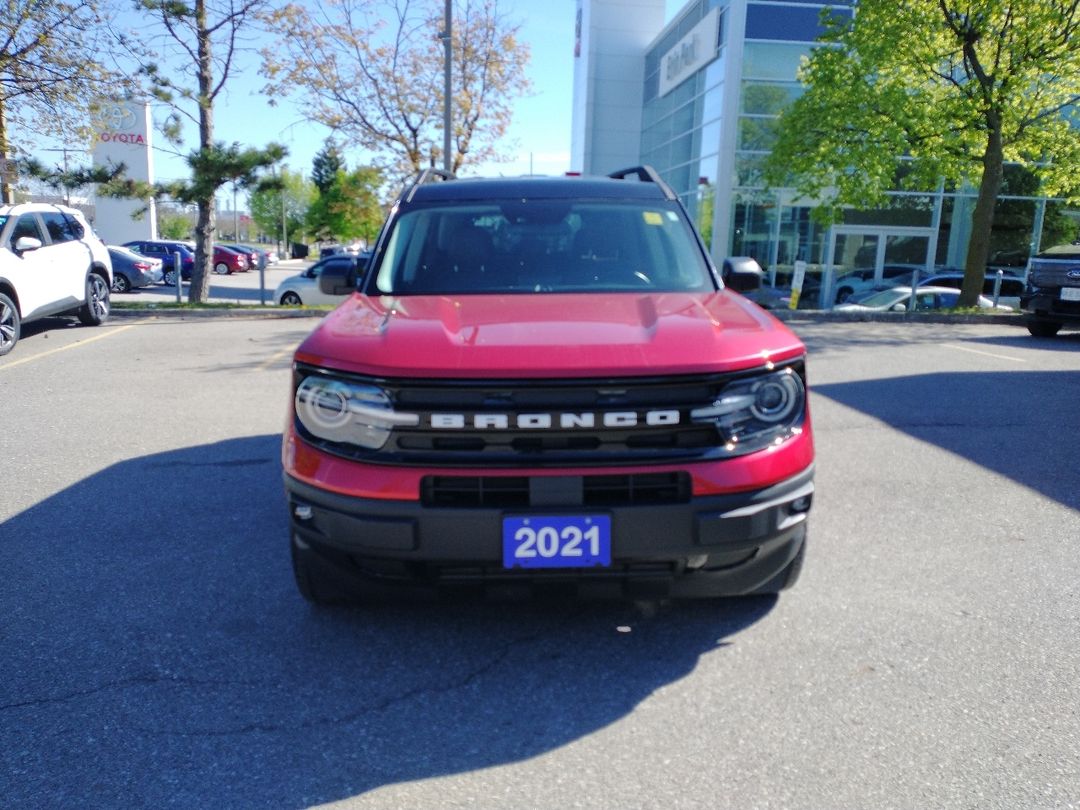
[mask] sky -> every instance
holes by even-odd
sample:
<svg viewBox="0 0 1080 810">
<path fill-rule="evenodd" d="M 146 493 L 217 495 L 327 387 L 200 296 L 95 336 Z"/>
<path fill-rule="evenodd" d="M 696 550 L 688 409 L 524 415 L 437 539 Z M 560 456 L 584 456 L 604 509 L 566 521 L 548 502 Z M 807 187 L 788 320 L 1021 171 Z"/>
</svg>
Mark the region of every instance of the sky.
<svg viewBox="0 0 1080 810">
<path fill-rule="evenodd" d="M 532 49 L 528 72 L 534 90 L 517 101 L 505 151 L 516 156 L 512 161 L 473 168 L 468 174 L 561 174 L 571 169 L 570 153 L 576 0 L 500 0 L 500 10 L 521 25 L 520 37 Z M 272 141 L 285 145 L 290 153 L 287 164 L 291 170 L 310 175 L 313 156 L 320 150 L 331 131 L 305 117 L 302 93 L 280 99 L 277 106 L 270 106 L 261 91 L 264 81 L 258 74 L 258 57 L 251 53 L 250 61 L 228 87 L 227 98 L 215 108 L 215 139 L 258 147 Z M 155 137 L 155 174 L 158 181 L 188 177 L 188 170 L 181 158 L 169 155 L 160 136 Z M 366 155 L 345 151 L 346 161 L 351 168 L 364 164 Z M 675 0 L 667 0 L 668 20 L 684 4 Z M 154 120 L 163 120 L 169 111 L 164 107 L 154 109 Z"/>
<path fill-rule="evenodd" d="M 517 156 L 512 162 L 493 164 L 471 170 L 469 174 L 526 174 L 531 170 L 539 174 L 562 173 L 570 169 L 570 147 L 575 0 L 501 0 L 499 8 L 521 24 L 521 37 L 532 49 L 528 72 L 534 86 L 531 94 L 518 100 L 508 138 L 514 147 L 504 150 Z M 309 174 L 313 158 L 331 132 L 325 127 L 309 120 L 304 115 L 302 94 L 282 98 L 272 107 L 261 93 L 263 81 L 257 74 L 258 60 L 253 54 L 251 62 L 227 88 L 227 98 L 215 108 L 215 139 L 258 147 L 272 141 L 285 145 L 290 153 L 286 162 L 291 170 Z M 165 151 L 162 137 L 155 135 L 155 176 L 159 180 L 187 177 L 188 171 L 182 160 Z M 344 151 L 350 168 L 364 163 L 363 153 Z M 154 120 L 163 120 L 169 109 L 153 107 Z"/>
</svg>

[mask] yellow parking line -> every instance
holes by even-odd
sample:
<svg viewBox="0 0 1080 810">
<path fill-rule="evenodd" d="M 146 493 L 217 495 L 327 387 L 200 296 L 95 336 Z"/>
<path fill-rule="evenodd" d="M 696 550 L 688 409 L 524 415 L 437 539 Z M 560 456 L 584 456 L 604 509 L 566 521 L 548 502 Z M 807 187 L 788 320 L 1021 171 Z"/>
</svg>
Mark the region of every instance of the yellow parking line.
<svg viewBox="0 0 1080 810">
<path fill-rule="evenodd" d="M 0 372 L 8 369 L 64 351 L 91 343 L 133 328 L 139 324 L 131 324 L 123 326 L 112 328 L 95 336 L 30 356 L 13 361 L 0 363 Z"/>
<path fill-rule="evenodd" d="M 295 347 L 283 349 L 273 355 L 256 368 L 258 372 L 266 371 L 285 357 L 290 356 L 295 351 Z"/>
</svg>

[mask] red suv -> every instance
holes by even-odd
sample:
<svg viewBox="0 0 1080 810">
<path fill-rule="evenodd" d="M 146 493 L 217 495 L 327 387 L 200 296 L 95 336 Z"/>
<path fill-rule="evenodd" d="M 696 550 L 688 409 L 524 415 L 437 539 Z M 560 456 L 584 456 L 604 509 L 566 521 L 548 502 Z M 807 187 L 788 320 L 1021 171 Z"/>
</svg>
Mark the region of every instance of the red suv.
<svg viewBox="0 0 1080 810">
<path fill-rule="evenodd" d="M 319 279 L 328 294 L 355 291 L 295 351 L 290 418 L 284 435 L 283 458 L 295 576 L 301 594 L 318 603 L 413 590 L 429 592 L 477 585 L 503 593 L 549 587 L 634 598 L 774 593 L 795 583 L 802 567 L 813 490 L 814 451 L 807 397 L 804 345 L 786 327 L 731 288 L 759 286 L 760 274 L 731 271 L 725 284 L 673 191 L 647 166 L 600 178 L 532 178 L 459 181 L 429 169 L 394 205 L 366 270 L 328 268 Z"/>
</svg>

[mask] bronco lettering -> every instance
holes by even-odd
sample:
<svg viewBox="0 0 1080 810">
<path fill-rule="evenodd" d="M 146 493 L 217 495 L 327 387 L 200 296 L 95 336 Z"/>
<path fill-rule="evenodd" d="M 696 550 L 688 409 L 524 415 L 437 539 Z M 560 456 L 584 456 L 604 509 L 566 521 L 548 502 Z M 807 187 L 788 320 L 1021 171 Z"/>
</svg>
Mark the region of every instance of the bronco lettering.
<svg viewBox="0 0 1080 810">
<path fill-rule="evenodd" d="M 505 430 L 513 428 L 527 430 L 594 428 L 597 423 L 597 415 L 588 412 L 554 414 L 548 413 L 536 413 L 512 415 L 503 413 L 473 414 L 469 419 L 464 414 L 434 413 L 430 415 L 430 427 L 437 429 L 463 429 L 468 428 Z M 603 413 L 600 419 L 601 426 L 609 428 L 621 428 L 643 426 L 672 426 L 680 424 L 681 416 L 678 410 L 645 411 L 643 415 L 633 411 Z"/>
</svg>

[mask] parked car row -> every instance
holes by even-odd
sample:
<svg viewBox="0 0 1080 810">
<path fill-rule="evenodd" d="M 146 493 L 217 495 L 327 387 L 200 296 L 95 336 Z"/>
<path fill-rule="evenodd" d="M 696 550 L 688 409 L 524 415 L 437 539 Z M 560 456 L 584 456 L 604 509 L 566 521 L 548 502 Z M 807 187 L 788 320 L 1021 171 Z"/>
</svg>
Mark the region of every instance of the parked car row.
<svg viewBox="0 0 1080 810">
<path fill-rule="evenodd" d="M 190 242 L 171 240 L 133 240 L 121 246 L 139 255 L 160 261 L 162 272 L 160 280 L 169 286 L 175 285 L 175 256 L 180 255 L 181 279 L 185 281 L 191 278 L 195 263 L 195 244 Z M 278 260 L 276 252 L 236 245 L 215 244 L 212 263 L 213 272 L 223 275 L 264 268 Z M 135 282 L 131 287 L 146 286 Z M 116 292 L 126 292 L 118 288 Z M 128 277 L 127 282 L 133 281 Z"/>
<path fill-rule="evenodd" d="M 888 311 L 901 312 L 911 309 L 919 312 L 957 308 L 960 290 L 952 287 L 919 285 L 915 289 L 915 299 L 912 307 L 912 288 L 908 286 L 899 286 L 875 292 L 856 303 L 850 302 L 835 306 L 836 311 L 849 312 L 884 312 Z M 980 309 L 1006 311 L 1013 311 L 1012 307 L 1001 304 L 995 305 L 990 298 L 980 294 L 976 303 Z"/>
</svg>

